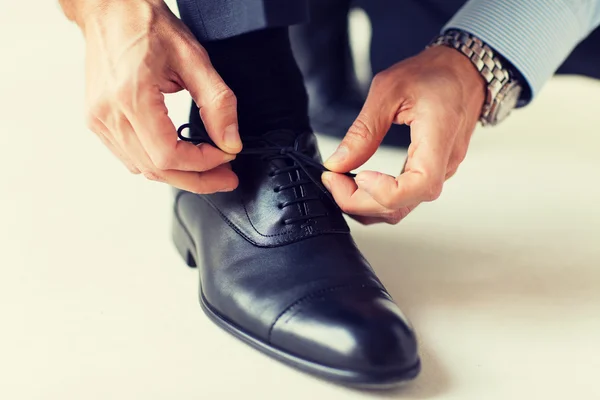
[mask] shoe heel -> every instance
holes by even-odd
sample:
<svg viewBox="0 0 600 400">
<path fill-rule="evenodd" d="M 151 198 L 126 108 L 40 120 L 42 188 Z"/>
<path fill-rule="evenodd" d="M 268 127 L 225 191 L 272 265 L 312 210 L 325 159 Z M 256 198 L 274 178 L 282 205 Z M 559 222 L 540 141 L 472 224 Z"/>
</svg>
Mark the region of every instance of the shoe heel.
<svg viewBox="0 0 600 400">
<path fill-rule="evenodd" d="M 177 250 L 180 255 L 184 260 L 189 267 L 193 268 L 197 267 L 195 256 L 196 252 L 195 250 L 195 246 L 192 239 L 189 234 L 180 221 L 177 215 L 173 215 L 172 222 L 172 239 L 175 246 Z"/>
</svg>

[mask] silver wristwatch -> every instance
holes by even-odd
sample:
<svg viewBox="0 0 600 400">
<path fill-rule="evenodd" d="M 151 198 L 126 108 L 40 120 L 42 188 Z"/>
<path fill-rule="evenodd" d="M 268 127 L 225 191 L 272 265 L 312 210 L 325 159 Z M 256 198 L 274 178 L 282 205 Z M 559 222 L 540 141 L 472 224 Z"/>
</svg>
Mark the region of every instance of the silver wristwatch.
<svg viewBox="0 0 600 400">
<path fill-rule="evenodd" d="M 435 38 L 428 47 L 443 45 L 454 48 L 469 58 L 487 83 L 487 94 L 480 118 L 481 125 L 495 125 L 505 119 L 516 106 L 522 91 L 522 86 L 506 67 L 490 47 L 474 36 L 462 31 L 451 30 Z"/>
</svg>

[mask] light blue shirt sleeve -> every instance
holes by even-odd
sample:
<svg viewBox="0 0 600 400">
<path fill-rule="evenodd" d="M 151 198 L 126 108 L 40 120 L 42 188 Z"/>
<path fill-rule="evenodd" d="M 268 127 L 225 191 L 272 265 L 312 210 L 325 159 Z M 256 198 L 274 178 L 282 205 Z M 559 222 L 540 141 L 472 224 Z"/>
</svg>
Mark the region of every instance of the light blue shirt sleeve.
<svg viewBox="0 0 600 400">
<path fill-rule="evenodd" d="M 542 87 L 551 77 L 580 41 L 590 34 L 600 23 L 600 0 L 469 0 L 443 28 L 443 32 L 452 29 L 459 29 L 470 33 L 482 40 L 506 59 L 521 73 L 529 85 L 531 96 L 537 95 Z M 526 98 L 518 105 L 522 106 L 532 99 Z"/>
</svg>

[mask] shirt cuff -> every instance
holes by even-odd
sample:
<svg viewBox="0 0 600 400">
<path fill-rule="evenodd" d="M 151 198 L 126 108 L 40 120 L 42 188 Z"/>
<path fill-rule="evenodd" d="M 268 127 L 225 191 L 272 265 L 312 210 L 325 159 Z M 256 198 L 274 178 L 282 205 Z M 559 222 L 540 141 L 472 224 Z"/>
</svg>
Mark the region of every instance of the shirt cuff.
<svg viewBox="0 0 600 400">
<path fill-rule="evenodd" d="M 556 0 L 549 6 L 547 2 L 537 1 L 509 0 L 469 0 L 443 28 L 442 33 L 450 29 L 461 29 L 479 38 L 513 65 L 526 80 L 529 90 L 524 90 L 525 97 L 520 100 L 518 106 L 524 106 L 536 95 L 568 56 L 575 46 L 587 33 L 581 17 L 582 10 L 576 10 L 564 0 Z"/>
</svg>

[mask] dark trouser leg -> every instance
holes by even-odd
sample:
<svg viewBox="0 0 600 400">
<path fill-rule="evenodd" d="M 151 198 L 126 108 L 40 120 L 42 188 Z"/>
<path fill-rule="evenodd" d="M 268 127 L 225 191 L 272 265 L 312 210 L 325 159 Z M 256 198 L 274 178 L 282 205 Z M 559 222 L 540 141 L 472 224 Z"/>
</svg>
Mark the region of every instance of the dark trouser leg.
<svg viewBox="0 0 600 400">
<path fill-rule="evenodd" d="M 342 137 L 353 122 L 360 110 L 364 101 L 364 96 L 360 91 L 355 72 L 349 43 L 348 18 L 350 7 L 350 0 L 310 0 L 310 19 L 309 23 L 292 27 L 290 31 L 294 53 L 304 77 L 309 96 L 309 114 L 311 118 L 311 123 L 317 132 Z"/>
<path fill-rule="evenodd" d="M 559 74 L 570 74 L 583 75 L 591 78 L 600 79 L 600 28 L 597 28 L 583 41 L 578 45 L 556 73 Z"/>
<path fill-rule="evenodd" d="M 206 49 L 215 68 L 236 95 L 238 102 L 238 113 L 241 135 L 258 135 L 270 130 L 283 129 L 298 131 L 311 130 L 308 118 L 308 101 L 302 77 L 291 50 L 287 25 L 301 21 L 305 16 L 305 1 L 209 0 L 198 0 L 192 1 L 178 0 L 182 18 Z M 192 106 L 191 121 L 200 124 L 197 108 Z"/>
<path fill-rule="evenodd" d="M 201 42 L 225 39 L 250 32 L 267 28 L 280 27 L 285 27 L 304 22 L 308 19 L 308 0 L 177 0 L 182 21 L 186 24 Z"/>
<path fill-rule="evenodd" d="M 310 97 L 314 88 L 317 100 L 324 99 L 336 99 L 345 95 L 349 89 L 356 89 L 357 84 L 349 42 L 348 25 L 348 16 L 350 9 L 350 0 L 310 0 L 310 19 L 308 23 L 295 26 L 291 28 L 290 33 L 293 49 L 302 72 L 305 77 Z"/>
<path fill-rule="evenodd" d="M 292 53 L 287 28 L 270 28 L 265 30 L 248 33 L 228 39 L 204 43 L 213 64 L 224 80 L 236 94 L 238 102 L 238 112 L 241 135 L 254 135 L 277 129 L 289 129 L 297 131 L 311 130 L 308 118 L 308 101 L 302 77 Z"/>
<path fill-rule="evenodd" d="M 384 4 L 374 4 L 369 0 L 312 0 L 310 4 L 310 23 L 292 28 L 291 33 L 293 48 L 304 76 L 309 94 L 310 104 L 309 112 L 312 124 L 317 132 L 342 138 L 359 113 L 364 101 L 365 96 L 358 87 L 351 57 L 348 29 L 348 14 L 351 6 L 358 6 L 368 11 L 374 30 L 373 45 L 375 49 L 372 54 L 379 55 L 379 49 L 385 50 L 392 38 L 383 38 L 378 33 L 382 31 L 380 25 L 386 30 L 392 28 L 389 32 L 391 36 L 397 27 L 387 26 Z M 410 134 L 406 127 L 394 126 L 382 143 L 406 148 L 410 142 Z M 405 6 L 404 1 L 394 0 L 386 5 L 394 15 Z M 406 43 L 406 41 L 395 38 L 394 42 Z M 378 63 L 374 63 L 374 68 L 378 67 Z"/>
</svg>

